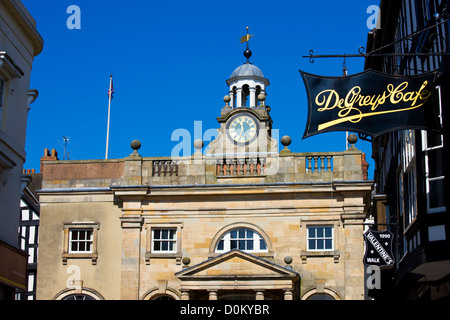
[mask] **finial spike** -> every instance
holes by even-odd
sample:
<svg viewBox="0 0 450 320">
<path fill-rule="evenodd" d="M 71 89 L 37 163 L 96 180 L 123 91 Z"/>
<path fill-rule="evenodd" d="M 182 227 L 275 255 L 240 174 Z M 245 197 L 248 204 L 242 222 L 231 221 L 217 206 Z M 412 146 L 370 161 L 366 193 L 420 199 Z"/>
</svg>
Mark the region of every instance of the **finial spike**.
<svg viewBox="0 0 450 320">
<path fill-rule="evenodd" d="M 249 35 L 249 28 L 248 26 L 246 27 L 247 33 L 245 36 L 241 37 L 241 43 L 246 42 L 246 50 L 244 51 L 244 55 L 247 59 L 247 63 L 249 63 L 249 58 L 251 57 L 252 53 L 252 52 L 249 48 L 249 41 L 252 36 L 253 38 L 253 35 Z"/>
</svg>

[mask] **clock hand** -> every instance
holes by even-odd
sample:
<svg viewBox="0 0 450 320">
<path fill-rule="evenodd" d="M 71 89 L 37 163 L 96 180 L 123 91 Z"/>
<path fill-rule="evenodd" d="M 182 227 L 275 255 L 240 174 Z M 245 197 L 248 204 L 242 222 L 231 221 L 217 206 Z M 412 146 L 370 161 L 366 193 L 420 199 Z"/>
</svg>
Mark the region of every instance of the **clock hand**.
<svg viewBox="0 0 450 320">
<path fill-rule="evenodd" d="M 242 129 L 240 134 L 238 138 L 236 139 L 239 141 L 242 135 L 243 131 L 243 129 Z"/>
</svg>

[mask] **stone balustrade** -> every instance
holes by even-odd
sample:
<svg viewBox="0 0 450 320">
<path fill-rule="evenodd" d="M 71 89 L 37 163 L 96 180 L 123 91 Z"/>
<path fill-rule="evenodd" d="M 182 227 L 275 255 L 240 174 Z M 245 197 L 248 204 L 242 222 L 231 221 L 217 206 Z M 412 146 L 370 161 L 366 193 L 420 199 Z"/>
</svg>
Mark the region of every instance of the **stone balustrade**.
<svg viewBox="0 0 450 320">
<path fill-rule="evenodd" d="M 279 153 L 259 155 L 252 157 L 233 156 L 221 157 L 208 156 L 198 152 L 188 156 L 174 158 L 168 157 L 142 157 L 137 152 L 123 159 L 97 160 L 71 160 L 61 161 L 44 157 L 41 159 L 42 169 L 46 174 L 43 183 L 44 188 L 79 188 L 106 187 L 118 185 L 190 185 L 234 183 L 271 183 L 280 181 L 302 183 L 336 181 L 361 181 L 367 179 L 367 164 L 364 154 L 355 147 L 343 152 L 303 153 L 293 153 L 286 149 Z"/>
</svg>

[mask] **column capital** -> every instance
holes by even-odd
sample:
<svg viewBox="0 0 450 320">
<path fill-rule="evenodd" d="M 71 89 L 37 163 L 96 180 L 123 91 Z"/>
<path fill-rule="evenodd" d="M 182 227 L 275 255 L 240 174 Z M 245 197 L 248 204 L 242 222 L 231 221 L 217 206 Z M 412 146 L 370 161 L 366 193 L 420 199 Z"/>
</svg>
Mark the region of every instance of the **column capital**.
<svg viewBox="0 0 450 320">
<path fill-rule="evenodd" d="M 209 300 L 217 300 L 218 296 L 217 298 L 217 290 L 208 290 L 209 294 Z"/>
<path fill-rule="evenodd" d="M 181 300 L 189 300 L 189 290 L 181 290 Z"/>
<path fill-rule="evenodd" d="M 284 300 L 293 300 L 293 290 L 291 289 L 284 289 Z"/>
<path fill-rule="evenodd" d="M 263 290 L 256 290 L 256 300 L 264 300 L 264 295 L 265 291 Z"/>
</svg>

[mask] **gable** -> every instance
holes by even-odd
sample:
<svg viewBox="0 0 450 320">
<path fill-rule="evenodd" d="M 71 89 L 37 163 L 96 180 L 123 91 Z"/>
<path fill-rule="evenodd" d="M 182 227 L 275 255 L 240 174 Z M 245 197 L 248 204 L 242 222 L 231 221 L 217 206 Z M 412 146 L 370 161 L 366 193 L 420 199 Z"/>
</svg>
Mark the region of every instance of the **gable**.
<svg viewBox="0 0 450 320">
<path fill-rule="evenodd" d="M 223 254 L 186 269 L 176 274 L 179 278 L 222 277 L 227 278 L 231 276 L 236 277 L 253 277 L 257 276 L 270 278 L 277 277 L 290 277 L 294 278 L 298 276 L 297 273 L 263 259 L 236 249 Z"/>
</svg>

